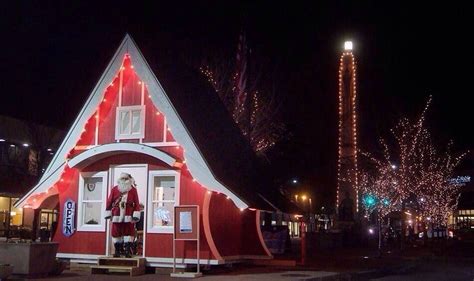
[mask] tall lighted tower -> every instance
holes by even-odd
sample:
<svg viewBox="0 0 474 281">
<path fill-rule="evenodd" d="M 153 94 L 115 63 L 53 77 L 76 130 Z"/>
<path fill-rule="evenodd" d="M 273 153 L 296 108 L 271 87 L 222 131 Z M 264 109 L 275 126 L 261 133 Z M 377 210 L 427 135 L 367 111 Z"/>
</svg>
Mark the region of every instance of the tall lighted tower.
<svg viewBox="0 0 474 281">
<path fill-rule="evenodd" d="M 355 59 L 352 50 L 352 42 L 347 40 L 344 44 L 344 50 L 340 58 L 339 75 L 339 90 L 338 94 L 339 102 L 339 108 L 338 106 L 339 116 L 338 127 L 339 131 L 338 146 L 338 163 L 337 196 L 336 200 L 337 204 L 337 209 L 339 209 L 344 201 L 346 205 L 351 205 L 353 217 L 358 211 L 358 179 L 357 156 L 357 114 L 356 68 Z M 348 201 L 346 197 L 352 201 L 352 204 L 347 204 Z"/>
</svg>

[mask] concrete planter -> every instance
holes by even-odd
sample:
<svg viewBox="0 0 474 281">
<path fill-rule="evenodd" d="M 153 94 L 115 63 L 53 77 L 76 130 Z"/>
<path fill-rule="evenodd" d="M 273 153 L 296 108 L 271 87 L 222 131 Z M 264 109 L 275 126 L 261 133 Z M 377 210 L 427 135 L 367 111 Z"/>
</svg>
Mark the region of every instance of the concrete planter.
<svg viewBox="0 0 474 281">
<path fill-rule="evenodd" d="M 12 266 L 8 264 L 0 264 L 0 280 L 4 280 L 6 279 L 12 274 L 13 270 L 13 266 Z"/>
<path fill-rule="evenodd" d="M 0 243 L 0 264 L 9 264 L 13 266 L 13 274 L 22 274 L 31 276 L 46 275 L 50 273 L 55 269 L 56 263 L 56 255 L 58 248 L 58 243 L 54 242 L 49 242 L 45 243 Z"/>
</svg>

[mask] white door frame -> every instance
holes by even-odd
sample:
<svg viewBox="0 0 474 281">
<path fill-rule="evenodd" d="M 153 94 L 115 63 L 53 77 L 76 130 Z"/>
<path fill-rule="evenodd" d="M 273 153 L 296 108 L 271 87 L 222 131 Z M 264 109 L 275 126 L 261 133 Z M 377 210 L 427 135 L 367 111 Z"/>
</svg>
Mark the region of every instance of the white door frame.
<svg viewBox="0 0 474 281">
<path fill-rule="evenodd" d="M 114 174 L 115 168 L 125 168 L 129 167 L 132 168 L 141 167 L 146 169 L 146 180 L 145 178 L 146 186 L 143 188 L 146 188 L 145 197 L 149 196 L 148 195 L 148 186 L 149 178 L 148 164 L 119 164 L 115 165 L 110 165 L 109 169 L 108 178 L 107 199 L 113 186 L 115 186 L 114 178 Z M 147 226 L 146 224 L 147 220 L 147 204 L 148 198 L 143 198 L 144 202 L 139 202 L 144 205 L 144 210 L 143 233 L 142 257 L 145 257 L 145 249 Z M 106 226 L 106 244 L 105 255 L 107 256 L 111 254 L 109 250 L 110 250 L 111 238 L 111 221 L 110 219 Z"/>
</svg>

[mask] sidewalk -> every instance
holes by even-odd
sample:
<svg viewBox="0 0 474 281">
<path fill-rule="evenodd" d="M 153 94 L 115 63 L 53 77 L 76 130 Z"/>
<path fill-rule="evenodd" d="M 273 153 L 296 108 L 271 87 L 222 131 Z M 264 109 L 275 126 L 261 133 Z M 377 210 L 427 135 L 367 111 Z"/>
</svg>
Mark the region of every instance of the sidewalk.
<svg viewBox="0 0 474 281">
<path fill-rule="evenodd" d="M 179 278 L 172 278 L 167 274 L 149 274 L 133 277 L 121 274 L 91 275 L 86 271 L 69 271 L 69 270 L 56 277 L 50 277 L 39 279 L 24 279 L 12 277 L 8 279 L 13 281 L 22 280 L 38 281 L 47 280 L 87 281 L 110 281 L 133 280 L 139 281 L 154 280 L 161 280 L 165 281 L 172 280 L 176 281 L 179 280 L 221 280 L 232 281 L 247 280 L 251 281 L 256 280 L 267 281 L 272 281 L 311 280 L 337 280 L 333 279 L 339 275 L 333 272 L 298 271 L 293 271 L 250 273 L 246 273 L 242 272 L 233 274 L 215 275 L 216 274 L 205 275 L 202 277 L 197 279 Z"/>
<path fill-rule="evenodd" d="M 458 255 L 448 256 L 452 251 L 445 251 L 445 255 L 437 256 L 432 253 L 430 248 L 422 247 L 407 247 L 402 253 L 398 250 L 385 250 L 380 257 L 376 249 L 356 248 L 317 250 L 307 254 L 304 265 L 298 251 L 294 251 L 285 255 L 277 256 L 276 259 L 285 260 L 293 259 L 297 261 L 296 266 L 278 265 L 274 266 L 249 264 L 236 264 L 224 266 L 215 266 L 204 272 L 204 276 L 198 280 L 224 280 L 228 281 L 241 280 L 268 280 L 272 281 L 301 280 L 336 280 L 340 281 L 347 280 L 391 280 L 474 280 L 474 257 L 463 257 Z M 30 280 L 82 280 L 86 281 L 103 280 L 117 281 L 124 280 L 188 280 L 179 278 L 172 278 L 167 274 L 159 274 L 151 273 L 141 276 L 131 278 L 127 275 L 116 274 L 102 275 L 90 275 L 88 271 L 76 271 L 66 270 L 60 276 L 37 279 L 26 279 Z M 24 280 L 14 276 L 8 280 Z M 463 249 L 467 253 L 471 253 L 474 249 Z M 460 250 L 458 246 L 452 249 Z"/>
</svg>

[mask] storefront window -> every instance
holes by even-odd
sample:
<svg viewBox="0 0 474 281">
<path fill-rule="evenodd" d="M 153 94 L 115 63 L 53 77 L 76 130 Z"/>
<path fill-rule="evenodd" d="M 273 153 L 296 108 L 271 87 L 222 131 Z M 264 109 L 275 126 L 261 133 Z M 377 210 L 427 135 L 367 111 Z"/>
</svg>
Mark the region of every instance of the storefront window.
<svg viewBox="0 0 474 281">
<path fill-rule="evenodd" d="M 18 198 L 0 197 L 0 237 L 9 235 L 11 237 L 16 235 L 18 229 L 22 224 L 22 217 L 23 213 L 21 208 L 14 208 L 14 204 L 18 201 Z"/>
<path fill-rule="evenodd" d="M 106 175 L 105 171 L 100 173 L 85 173 L 81 175 L 79 187 L 78 218 L 78 231 L 105 231 L 104 215 L 106 191 Z"/>
<path fill-rule="evenodd" d="M 176 171 L 152 171 L 150 178 L 150 202 L 149 206 L 151 206 L 148 217 L 148 224 L 150 232 L 164 232 L 171 233 L 174 225 L 174 206 L 177 204 L 179 192 L 178 175 Z"/>
</svg>

